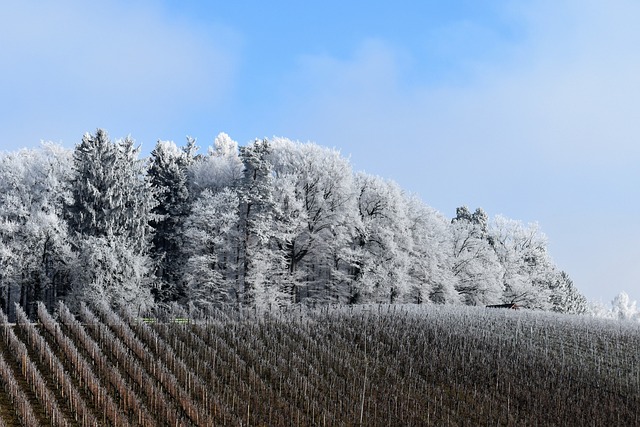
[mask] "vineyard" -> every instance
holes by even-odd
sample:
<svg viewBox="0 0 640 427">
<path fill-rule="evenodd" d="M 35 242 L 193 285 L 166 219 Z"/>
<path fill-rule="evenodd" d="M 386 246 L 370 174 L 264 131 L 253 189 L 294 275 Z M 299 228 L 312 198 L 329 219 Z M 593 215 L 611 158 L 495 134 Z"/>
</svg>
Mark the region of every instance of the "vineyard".
<svg viewBox="0 0 640 427">
<path fill-rule="evenodd" d="M 82 307 L 74 314 L 62 303 L 54 315 L 39 305 L 36 319 L 30 319 L 17 307 L 17 323 L 9 324 L 4 313 L 0 319 L 0 426 L 260 426 L 591 425 L 639 425 L 640 417 L 640 329 L 637 324 L 544 313 L 467 307 L 427 306 L 363 306 L 310 310 L 298 308 L 275 312 L 231 311 L 161 314 L 143 319 L 101 307 Z"/>
</svg>

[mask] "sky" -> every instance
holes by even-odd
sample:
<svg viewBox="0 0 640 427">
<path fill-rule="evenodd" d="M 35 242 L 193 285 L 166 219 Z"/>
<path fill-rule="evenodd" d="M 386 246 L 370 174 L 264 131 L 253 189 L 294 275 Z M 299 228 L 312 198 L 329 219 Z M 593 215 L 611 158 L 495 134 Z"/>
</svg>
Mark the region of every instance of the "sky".
<svg viewBox="0 0 640 427">
<path fill-rule="evenodd" d="M 391 179 L 444 214 L 453 218 L 457 206 L 481 207 L 491 216 L 499 214 L 528 223 L 537 222 L 548 237 L 550 253 L 559 268 L 567 271 L 580 291 L 591 300 L 607 303 L 622 290 L 640 300 L 640 25 L 640 3 L 632 0 L 411 1 L 295 1 L 97 0 L 26 0 L 4 4 L 0 16 L 0 151 L 39 146 L 41 140 L 54 141 L 72 149 L 86 133 L 104 127 L 114 139 L 131 135 L 147 154 L 159 139 L 184 143 L 186 136 L 196 137 L 203 150 L 223 131 L 243 145 L 257 138 L 280 136 L 335 148 L 351 160 L 352 168 Z"/>
</svg>

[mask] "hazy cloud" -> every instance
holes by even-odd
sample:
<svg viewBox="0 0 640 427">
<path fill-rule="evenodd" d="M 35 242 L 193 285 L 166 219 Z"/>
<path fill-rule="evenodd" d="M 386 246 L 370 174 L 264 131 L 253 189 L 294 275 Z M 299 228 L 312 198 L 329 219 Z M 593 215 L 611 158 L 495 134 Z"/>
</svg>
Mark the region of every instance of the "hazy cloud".
<svg viewBox="0 0 640 427">
<path fill-rule="evenodd" d="M 214 37 L 171 17 L 159 7 L 145 2 L 104 1 L 86 2 L 78 0 L 39 2 L 26 0 L 5 5 L 0 16 L 0 77 L 2 81 L 0 96 L 4 101 L 0 122 L 3 144 L 10 140 L 18 146 L 35 144 L 40 139 L 79 139 L 84 131 L 100 126 L 112 129 L 114 133 L 140 131 L 146 136 L 151 125 L 156 127 L 155 132 L 163 131 L 158 124 L 168 120 L 180 121 L 183 115 L 200 108 L 221 103 L 232 86 L 239 38 L 230 30 L 220 27 Z M 29 132 L 30 123 L 12 121 L 25 116 L 47 134 L 34 135 Z M 112 120 L 108 124 L 100 120 Z"/>
<path fill-rule="evenodd" d="M 591 274 L 584 261 L 605 248 L 628 241 L 629 236 L 640 239 L 640 226 L 622 219 L 637 216 L 640 149 L 637 139 L 640 132 L 640 79 L 636 73 L 640 66 L 640 28 L 633 18 L 640 15 L 640 3 L 625 1 L 614 2 L 580 1 L 556 2 L 538 1 L 523 7 L 514 2 L 503 12 L 523 27 L 516 36 L 499 38 L 474 26 L 467 34 L 489 34 L 475 47 L 480 50 L 486 42 L 488 54 L 462 52 L 462 57 L 449 58 L 457 78 L 432 82 L 407 77 L 415 67 L 439 66 L 437 52 L 409 52 L 382 40 L 366 40 L 351 58 L 343 59 L 326 56 L 304 56 L 291 81 L 295 82 L 287 111 L 278 114 L 297 130 L 294 137 L 309 138 L 325 145 L 341 147 L 344 154 L 351 154 L 355 166 L 398 180 L 403 187 L 420 193 L 427 203 L 451 211 L 459 204 L 466 203 L 520 219 L 539 220 L 552 238 L 552 248 L 569 271 L 575 272 L 583 288 L 602 287 L 602 271 L 608 271 L 614 279 L 618 265 L 609 254 L 600 253 L 598 274 Z M 454 23 L 451 28 L 433 32 L 434 45 L 460 42 L 452 30 L 467 25 Z M 624 279 L 628 289 L 640 292 L 640 269 L 626 269 Z M 591 226 L 608 229 L 587 246 L 575 246 Z M 640 257 L 640 250 L 631 247 L 625 255 Z"/>
<path fill-rule="evenodd" d="M 640 129 L 640 113 L 635 106 L 640 96 L 640 79 L 636 76 L 640 65 L 640 27 L 631 22 L 632 16 L 640 16 L 640 4 L 623 2 L 619 8 L 599 2 L 579 2 L 562 8 L 556 3 L 541 2 L 536 8 L 520 11 L 519 19 L 526 24 L 525 38 L 512 42 L 505 40 L 498 42 L 504 55 L 500 60 L 493 55 L 484 64 L 478 56 L 472 60 L 456 59 L 466 77 L 457 83 L 446 82 L 435 87 L 427 83 L 405 87 L 404 69 L 411 60 L 406 60 L 407 52 L 380 41 L 366 41 L 350 60 L 338 60 L 326 56 L 301 58 L 299 72 L 306 80 L 305 85 L 318 91 L 305 94 L 302 116 L 311 122 L 318 120 L 349 134 L 352 128 L 363 129 L 367 137 L 378 135 L 382 138 L 416 135 L 436 140 L 445 138 L 452 143 L 470 145 L 476 141 L 482 144 L 519 147 L 524 146 L 542 154 L 552 164 L 577 162 L 582 167 L 584 163 L 623 162 L 640 153 L 640 145 L 635 141 Z M 438 36 L 446 38 L 452 31 L 445 29 Z M 413 61 L 429 61 L 429 58 L 413 58 Z"/>
</svg>

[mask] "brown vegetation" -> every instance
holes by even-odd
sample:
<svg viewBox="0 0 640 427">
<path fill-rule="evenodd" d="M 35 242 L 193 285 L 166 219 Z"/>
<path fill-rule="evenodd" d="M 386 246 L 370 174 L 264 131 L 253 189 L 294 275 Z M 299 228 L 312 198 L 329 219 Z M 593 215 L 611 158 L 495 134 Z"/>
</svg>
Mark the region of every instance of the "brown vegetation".
<svg viewBox="0 0 640 427">
<path fill-rule="evenodd" d="M 637 324 L 531 312 L 462 307 L 421 306 L 417 307 L 375 306 L 315 310 L 293 309 L 282 312 L 230 311 L 188 315 L 189 321 L 174 322 L 168 313 L 148 324 L 126 313 L 116 314 L 105 308 L 82 308 L 76 317 L 62 304 L 55 319 L 40 305 L 37 323 L 29 323 L 19 309 L 17 325 L 3 324 L 0 330 L 0 425 L 92 425 L 277 426 L 292 425 L 369 426 L 408 425 L 637 425 L 640 421 L 640 331 Z"/>
</svg>

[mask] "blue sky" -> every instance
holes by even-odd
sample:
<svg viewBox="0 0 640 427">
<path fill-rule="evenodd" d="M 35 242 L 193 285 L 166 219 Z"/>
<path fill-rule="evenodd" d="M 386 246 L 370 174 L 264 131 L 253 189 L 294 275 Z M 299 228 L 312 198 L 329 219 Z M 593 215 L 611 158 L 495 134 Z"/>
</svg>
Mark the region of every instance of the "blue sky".
<svg viewBox="0 0 640 427">
<path fill-rule="evenodd" d="M 608 302 L 621 290 L 640 300 L 640 107 L 640 25 L 640 4 L 634 1 L 556 0 L 506 1 L 304 2 L 131 1 L 29 0 L 4 4 L 0 16 L 0 150 L 38 146 L 40 140 L 52 140 L 72 148 L 85 132 L 105 127 L 115 139 L 131 134 L 147 153 L 159 138 L 180 143 L 190 134 L 206 148 L 221 130 L 243 144 L 255 138 L 282 136 L 337 148 L 350 158 L 354 168 L 392 179 L 450 217 L 457 206 L 482 207 L 491 215 L 500 214 L 527 222 L 537 221 L 548 236 L 551 254 L 588 298 Z"/>
</svg>

